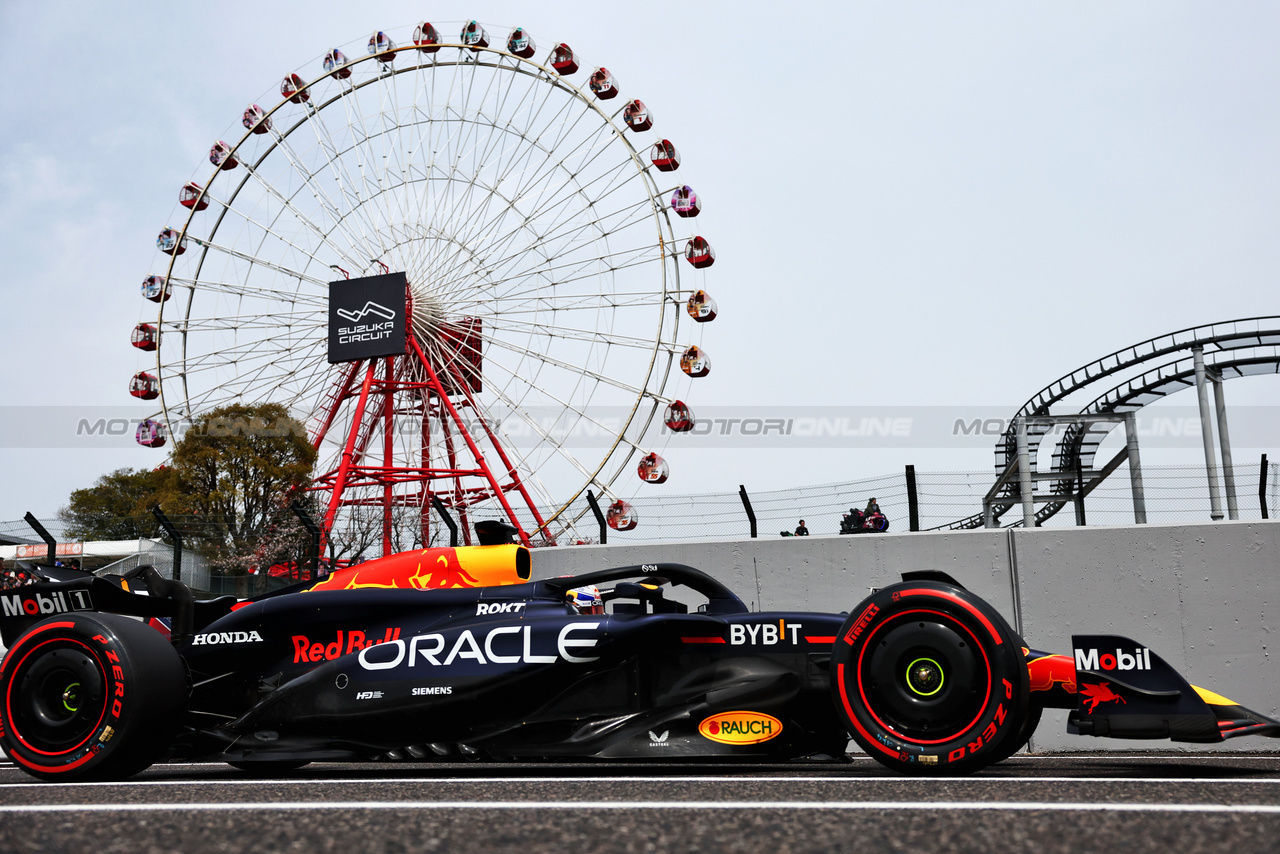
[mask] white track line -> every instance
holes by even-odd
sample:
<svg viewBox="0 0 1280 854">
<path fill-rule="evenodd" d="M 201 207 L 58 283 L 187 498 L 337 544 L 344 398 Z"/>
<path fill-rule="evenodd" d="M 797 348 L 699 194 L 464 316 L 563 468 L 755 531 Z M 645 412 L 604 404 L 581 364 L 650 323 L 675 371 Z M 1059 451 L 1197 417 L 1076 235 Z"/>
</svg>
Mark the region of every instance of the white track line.
<svg viewBox="0 0 1280 854">
<path fill-rule="evenodd" d="M 706 801 L 556 801 L 379 801 L 246 803 L 242 802 L 164 804 L 85 804 L 0 806 L 0 813 L 109 813 L 179 811 L 238 811 L 253 810 L 281 812 L 352 810 L 539 810 L 651 810 L 655 811 L 692 810 L 882 811 L 933 812 L 944 811 L 1025 812 L 1035 811 L 1070 812 L 1280 814 L 1280 805 L 1170 804 L 1118 804 L 1031 802 L 906 802 Z"/>
<path fill-rule="evenodd" d="M 998 777 L 943 777 L 763 776 L 623 776 L 559 777 L 469 777 L 387 777 L 365 778 L 283 778 L 261 777 L 208 780 L 132 780 L 117 782 L 40 782 L 34 779 L 24 782 L 0 784 L 0 789 L 124 787 L 199 786 L 237 786 L 270 784 L 274 786 L 442 784 L 651 783 L 769 783 L 773 785 L 791 782 L 850 783 L 863 785 L 878 783 L 993 783 L 1184 784 L 1280 784 L 1280 778 L 1178 778 L 1156 777 L 1137 778 L 1115 777 L 1014 776 Z"/>
</svg>

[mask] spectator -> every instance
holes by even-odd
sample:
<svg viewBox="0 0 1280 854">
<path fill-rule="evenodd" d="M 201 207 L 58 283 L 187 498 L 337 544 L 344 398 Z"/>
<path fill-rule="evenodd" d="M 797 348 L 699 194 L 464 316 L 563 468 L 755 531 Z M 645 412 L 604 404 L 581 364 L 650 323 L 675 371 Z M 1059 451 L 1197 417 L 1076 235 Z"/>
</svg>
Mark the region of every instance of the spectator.
<svg viewBox="0 0 1280 854">
<path fill-rule="evenodd" d="M 805 521 L 801 519 L 794 533 L 795 536 L 809 536 L 809 531 L 805 525 Z"/>
<path fill-rule="evenodd" d="M 869 516 L 873 513 L 881 513 L 881 511 L 875 497 L 871 497 L 864 510 L 864 516 Z"/>
</svg>

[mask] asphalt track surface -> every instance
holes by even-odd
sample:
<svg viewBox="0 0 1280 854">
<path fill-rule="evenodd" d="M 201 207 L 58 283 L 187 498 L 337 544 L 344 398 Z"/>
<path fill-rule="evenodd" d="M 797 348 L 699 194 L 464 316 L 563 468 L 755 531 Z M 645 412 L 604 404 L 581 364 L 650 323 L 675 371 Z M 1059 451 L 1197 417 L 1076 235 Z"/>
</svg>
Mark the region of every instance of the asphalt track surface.
<svg viewBox="0 0 1280 854">
<path fill-rule="evenodd" d="M 291 851 L 356 853 L 465 851 L 566 852 L 852 852 L 893 851 L 1178 852 L 1280 852 L 1280 754 L 1199 756 L 1114 754 L 1017 756 L 974 777 L 953 779 L 902 778 L 859 756 L 844 764 L 515 764 L 471 763 L 314 765 L 284 773 L 254 776 L 221 764 L 162 764 L 125 783 L 41 784 L 8 764 L 0 764 L 0 851 L 151 852 Z"/>
</svg>

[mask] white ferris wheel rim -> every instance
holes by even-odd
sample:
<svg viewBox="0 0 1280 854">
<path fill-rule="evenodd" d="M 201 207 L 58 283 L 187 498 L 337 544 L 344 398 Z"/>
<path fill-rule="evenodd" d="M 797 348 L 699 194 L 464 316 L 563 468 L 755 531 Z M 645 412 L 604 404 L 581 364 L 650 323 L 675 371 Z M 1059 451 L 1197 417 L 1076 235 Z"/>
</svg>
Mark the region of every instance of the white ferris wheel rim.
<svg viewBox="0 0 1280 854">
<path fill-rule="evenodd" d="M 221 172 L 216 165 L 204 186 L 205 197 L 218 208 L 216 221 L 203 237 L 196 235 L 197 209 L 192 207 L 180 230 L 180 239 L 189 239 L 199 251 L 199 260 L 191 277 L 181 277 L 179 255 L 170 255 L 166 276 L 170 284 L 188 288 L 184 315 L 178 320 L 166 320 L 165 302 L 160 302 L 158 329 L 179 332 L 181 339 L 181 360 L 166 362 L 164 349 L 157 350 L 155 366 L 160 383 L 162 416 L 169 425 L 185 422 L 216 405 L 215 391 L 226 386 L 214 385 L 197 395 L 192 393 L 191 378 L 214 363 L 207 354 L 191 353 L 191 345 L 202 330 L 236 328 L 237 332 L 274 326 L 262 313 L 232 314 L 214 312 L 203 318 L 194 313 L 199 295 L 212 289 L 227 297 L 285 300 L 295 309 L 288 326 L 316 327 L 324 305 L 318 291 L 303 293 L 304 282 L 317 289 L 327 286 L 327 280 L 314 274 L 319 269 L 343 269 L 342 264 L 359 265 L 360 259 L 333 240 L 335 232 L 362 232 L 360 239 L 348 239 L 348 248 L 376 235 L 379 251 L 376 257 L 387 256 L 386 230 L 353 214 L 367 215 L 364 199 L 346 213 L 318 186 L 320 170 L 307 172 L 291 141 L 295 133 L 324 129 L 325 111 L 340 108 L 346 112 L 348 130 L 355 126 L 350 108 L 359 92 L 387 92 L 379 87 L 404 75 L 430 75 L 434 85 L 435 75 L 445 68 L 456 76 L 486 67 L 496 80 L 501 73 L 514 82 L 517 74 L 527 76 L 531 92 L 535 84 L 568 97 L 564 104 L 581 111 L 574 123 L 593 115 L 599 121 L 606 147 L 620 143 L 627 155 L 624 163 L 634 168 L 645 190 L 645 196 L 613 211 L 615 217 L 633 208 L 656 227 L 657 268 L 661 271 L 661 286 L 651 291 L 618 292 L 609 295 L 625 307 L 631 299 L 635 305 L 656 307 L 658 314 L 655 334 L 649 337 L 590 327 L 589 323 L 575 327 L 563 322 L 552 326 L 538 320 L 539 311 L 528 300 L 538 300 L 537 288 L 472 300 L 469 307 L 493 321 L 523 333 L 530 339 L 546 336 L 641 350 L 648 356 L 640 379 L 615 377 L 586 365 L 573 364 L 507 338 L 486 336 L 486 362 L 493 365 L 494 347 L 523 364 L 526 359 L 538 365 L 537 375 L 548 370 L 577 371 L 579 380 L 588 380 L 631 396 L 630 410 L 600 459 L 580 459 L 534 420 L 522 413 L 529 388 L 518 398 L 506 392 L 517 371 L 507 366 L 508 382 L 496 397 L 546 445 L 578 471 L 583 481 L 562 498 L 553 498 L 543 489 L 555 517 L 561 514 L 588 489 L 594 487 L 607 495 L 637 451 L 646 452 L 638 442 L 652 422 L 658 406 L 671 400 L 664 395 L 673 360 L 686 346 L 679 341 L 679 312 L 671 307 L 681 299 L 679 252 L 669 208 L 663 202 L 670 189 L 660 188 L 642 154 L 614 120 L 620 111 L 609 115 L 597 98 L 538 62 L 518 57 L 494 47 L 474 48 L 455 43 L 443 43 L 440 50 L 454 52 L 454 58 L 443 62 L 436 54 L 425 60 L 413 43 L 395 49 L 397 60 L 415 56 L 419 62 L 392 67 L 370 54 L 350 59 L 345 67 L 355 71 L 365 66 L 378 72 L 345 86 L 327 72 L 305 84 L 302 90 L 315 95 L 331 83 L 339 84 L 313 105 L 294 105 L 285 97 L 265 113 L 267 120 L 289 119 L 288 127 L 274 127 L 266 137 L 271 142 L 259 153 L 252 144 L 257 135 L 249 128 L 229 150 L 239 160 L 242 173 L 231 194 L 222 199 L 214 190 L 215 180 Z M 254 185 L 279 205 L 276 219 L 266 223 L 254 222 L 252 216 L 244 215 L 243 229 L 251 225 L 261 230 L 260 246 L 289 212 L 293 224 L 319 241 L 317 248 L 298 247 L 297 237 L 283 236 L 282 241 L 296 248 L 312 261 L 311 272 L 295 270 L 267 256 L 220 244 L 216 238 L 226 217 L 237 215 L 236 202 L 241 193 Z M 201 275 L 212 253 L 247 262 L 251 268 L 271 270 L 293 281 L 295 289 L 280 288 L 272 292 L 245 281 L 221 282 Z M 374 141 L 413 125 L 431 126 L 433 119 L 429 116 L 415 123 L 396 122 L 371 134 L 366 128 L 344 153 L 329 132 L 317 135 L 319 147 L 329 143 L 329 174 L 342 174 L 333 164 L 345 153 L 371 148 Z M 271 156 L 283 157 L 303 179 L 300 187 L 281 189 L 262 176 L 262 168 Z M 571 394 L 560 396 L 544 389 L 540 402 L 558 406 L 594 428 L 607 431 L 611 428 L 586 411 L 591 402 L 575 403 Z M 610 267 L 610 273 L 630 264 L 652 263 L 631 247 L 599 254 L 587 259 Z M 324 385 L 334 372 L 314 371 L 294 392 L 294 404 L 300 396 L 311 395 L 311 416 L 323 397 Z M 340 214 L 327 229 L 310 213 L 299 209 L 297 200 L 302 189 L 309 189 L 322 209 L 327 206 Z M 516 210 L 517 200 L 503 196 L 501 184 L 489 186 L 476 173 L 466 182 L 468 194 L 479 186 L 487 202 L 497 198 L 506 211 Z M 499 128 L 498 121 L 480 110 L 470 117 L 464 103 L 456 120 L 469 131 L 485 123 L 498 135 L 514 133 L 510 127 Z M 228 360 L 236 363 L 263 349 L 261 337 L 241 353 L 226 350 L 219 355 L 224 367 Z M 565 264 L 565 276 L 555 276 L 558 282 L 591 275 L 581 260 Z M 236 380 L 235 394 L 224 394 L 221 403 L 243 397 L 243 391 L 255 389 L 253 375 Z M 514 136 L 544 151 L 544 162 L 550 162 L 555 146 L 542 146 L 540 136 L 531 141 L 528 134 L 515 129 Z M 512 282 L 527 283 L 529 274 L 511 270 L 505 279 L 500 276 L 488 283 L 490 289 Z M 457 297 L 460 290 L 456 283 L 468 281 L 464 275 L 454 275 L 450 287 L 440 289 L 439 297 Z M 281 348 L 269 362 L 278 367 L 298 358 L 287 348 Z M 180 380 L 181 393 L 177 402 L 172 401 L 173 374 Z M 422 223 L 426 231 L 440 230 L 434 221 Z M 273 382 L 270 371 L 262 371 L 262 384 Z M 556 271 L 555 263 L 543 264 L 541 273 Z M 554 162 L 554 168 L 564 169 L 567 155 Z M 556 310 L 562 318 L 573 307 L 557 306 Z M 538 474 L 536 467 L 524 470 L 537 482 Z M 333 250 L 326 258 L 316 257 L 321 248 Z M 455 257 L 450 273 L 457 273 L 461 261 Z M 556 261 L 540 245 L 546 262 Z M 577 174 L 571 174 L 565 185 L 577 182 Z M 296 380 L 300 369 L 294 368 L 289 377 Z M 446 239 L 467 247 L 450 235 Z M 499 302 L 506 306 L 499 312 L 495 307 Z M 349 192 L 350 187 L 339 187 L 339 192 Z M 579 225 L 576 230 L 583 232 L 589 227 Z M 516 298 L 526 298 L 525 303 L 511 301 Z M 519 453 L 521 466 L 528 461 Z M 361 115 L 359 122 L 365 125 L 367 117 Z M 381 189 L 373 195 L 382 196 L 386 191 Z M 599 222 L 589 225 L 599 231 Z M 601 197 L 617 191 L 617 186 Z M 583 193 L 581 185 L 574 192 Z"/>
</svg>

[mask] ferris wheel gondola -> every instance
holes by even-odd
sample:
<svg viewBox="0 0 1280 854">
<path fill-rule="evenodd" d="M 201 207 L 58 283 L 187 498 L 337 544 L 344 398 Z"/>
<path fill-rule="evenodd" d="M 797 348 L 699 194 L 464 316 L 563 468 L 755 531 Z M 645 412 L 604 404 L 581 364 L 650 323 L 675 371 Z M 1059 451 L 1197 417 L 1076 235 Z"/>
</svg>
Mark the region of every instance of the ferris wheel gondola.
<svg viewBox="0 0 1280 854">
<path fill-rule="evenodd" d="M 169 427 L 229 402 L 283 402 L 305 422 L 320 453 L 316 481 L 332 527 L 338 513 L 388 520 L 394 512 L 417 514 L 425 544 L 433 503 L 468 519 L 501 514 L 517 526 L 524 541 L 556 542 L 586 510 L 579 499 L 589 487 L 616 500 L 615 482 L 649 454 L 647 431 L 665 421 L 657 407 L 672 405 L 673 367 L 694 350 L 702 360 L 688 375 L 705 376 L 706 355 L 688 340 L 691 325 L 681 305 L 700 289 L 682 282 L 682 255 L 698 269 L 678 228 L 702 206 L 692 190 L 665 177 L 682 165 L 671 143 L 655 139 L 653 161 L 636 135 L 653 124 L 648 109 L 638 99 L 617 110 L 606 103 L 620 92 L 614 74 L 599 66 L 581 86 L 570 80 L 580 60 L 561 42 L 543 62 L 533 59 L 534 37 L 521 27 L 492 46 L 486 28 L 473 20 L 459 26 L 422 23 L 400 43 L 387 32 L 327 53 L 309 81 L 304 70 L 284 75 L 275 106 L 246 108 L 240 140 L 215 142 L 208 155 L 214 171 L 184 188 L 185 223 L 160 235 L 166 270 L 147 294 L 157 305 L 154 367 L 134 378 L 136 397 L 156 392 Z M 405 275 L 406 352 L 384 358 L 329 365 L 325 355 L 329 282 L 387 273 Z M 645 482 L 666 480 L 666 461 Z"/>
</svg>

